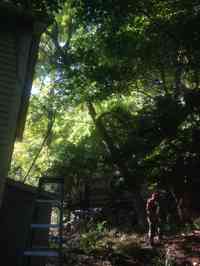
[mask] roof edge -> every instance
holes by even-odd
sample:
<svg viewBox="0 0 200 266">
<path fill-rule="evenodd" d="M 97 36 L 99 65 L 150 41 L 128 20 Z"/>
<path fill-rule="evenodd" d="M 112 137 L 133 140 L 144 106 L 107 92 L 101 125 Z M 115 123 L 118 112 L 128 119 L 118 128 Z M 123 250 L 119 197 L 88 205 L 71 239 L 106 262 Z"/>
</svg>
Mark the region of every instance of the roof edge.
<svg viewBox="0 0 200 266">
<path fill-rule="evenodd" d="M 0 3 L 0 16 L 4 18 L 7 18 L 9 15 L 9 20 L 10 18 L 9 14 L 10 15 L 11 15 L 18 19 L 23 21 L 24 22 L 34 23 L 38 21 L 47 25 L 51 24 L 53 21 L 52 17 L 50 17 L 45 11 L 45 13 L 40 11 L 28 10 L 24 8 L 21 6 L 17 6 L 12 3 L 7 3 L 3 2 L 5 3 Z"/>
</svg>

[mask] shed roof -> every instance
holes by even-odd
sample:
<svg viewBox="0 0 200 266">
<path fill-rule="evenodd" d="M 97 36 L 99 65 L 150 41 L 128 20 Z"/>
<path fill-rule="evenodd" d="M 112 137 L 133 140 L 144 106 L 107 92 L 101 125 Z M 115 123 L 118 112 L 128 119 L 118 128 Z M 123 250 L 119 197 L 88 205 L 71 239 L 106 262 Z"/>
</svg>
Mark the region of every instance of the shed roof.
<svg viewBox="0 0 200 266">
<path fill-rule="evenodd" d="M 14 187 L 19 190 L 21 191 L 28 192 L 28 193 L 36 195 L 38 192 L 38 187 L 36 187 L 22 183 L 22 182 L 14 180 L 15 179 L 7 178 L 6 181 L 6 185 L 9 187 Z M 52 198 L 54 198 L 54 194 L 50 192 L 46 191 L 42 191 L 41 193 L 40 191 L 41 196 L 51 199 Z"/>
</svg>

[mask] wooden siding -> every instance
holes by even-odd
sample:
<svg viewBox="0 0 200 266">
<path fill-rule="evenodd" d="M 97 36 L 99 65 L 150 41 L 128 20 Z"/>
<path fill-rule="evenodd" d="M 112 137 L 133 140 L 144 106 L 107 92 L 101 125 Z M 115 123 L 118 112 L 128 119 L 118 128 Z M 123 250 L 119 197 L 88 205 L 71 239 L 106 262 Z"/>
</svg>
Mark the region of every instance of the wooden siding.
<svg viewBox="0 0 200 266">
<path fill-rule="evenodd" d="M 39 37 L 34 35 L 31 29 L 17 26 L 13 28 L 9 27 L 5 29 L 1 24 L 0 26 L 0 204 L 6 176 L 7 176 L 12 154 L 14 144 L 16 137 L 22 136 L 30 93 L 32 84 L 33 74 L 36 59 Z"/>
<path fill-rule="evenodd" d="M 8 160 L 10 159 L 10 155 L 9 155 L 11 147 L 10 148 L 11 141 L 14 133 L 10 123 L 11 121 L 11 117 L 12 107 L 14 103 L 16 95 L 16 79 L 17 81 L 16 74 L 16 43 L 14 38 L 12 34 L 4 33 L 3 35 L 1 32 L 0 45 L 0 160 L 1 164 L 0 171 L 0 175 L 4 175 L 8 168 Z"/>
<path fill-rule="evenodd" d="M 6 1 L 4 3 L 0 3 L 0 207 L 1 205 L 5 182 L 8 172 L 14 144 L 16 138 L 22 138 L 23 131 L 24 127 L 33 77 L 34 70 L 40 37 L 50 22 L 49 18 L 43 18 L 36 14 L 30 14 L 30 12 L 21 10 L 21 8 L 15 8 Z"/>
<path fill-rule="evenodd" d="M 9 29 L 7 33 L 0 28 L 0 176 L 3 176 L 7 174 L 7 172 L 11 158 L 13 147 L 17 132 L 17 126 L 19 122 L 19 114 L 21 109 L 22 109 L 21 105 L 24 104 L 23 99 L 25 93 L 27 80 L 27 74 L 30 70 L 28 66 L 29 64 L 30 51 L 31 49 L 33 36 L 31 30 L 30 32 L 21 28 L 15 28 L 15 30 Z M 30 94 L 30 87 L 29 92 Z"/>
<path fill-rule="evenodd" d="M 0 206 L 1 202 L 5 184 L 5 178 L 7 174 L 12 150 L 14 134 L 15 134 L 15 127 L 12 127 L 12 117 L 13 111 L 12 111 L 14 104 L 16 96 L 16 85 L 17 77 L 16 68 L 17 64 L 16 57 L 16 42 L 13 35 L 8 33 L 0 32 L 0 93 Z"/>
</svg>

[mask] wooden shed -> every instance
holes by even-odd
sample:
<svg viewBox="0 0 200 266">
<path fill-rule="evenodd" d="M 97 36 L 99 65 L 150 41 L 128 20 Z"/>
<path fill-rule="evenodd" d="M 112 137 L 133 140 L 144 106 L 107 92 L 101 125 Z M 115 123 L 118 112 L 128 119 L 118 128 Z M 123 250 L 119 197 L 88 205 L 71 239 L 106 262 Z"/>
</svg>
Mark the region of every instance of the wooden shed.
<svg viewBox="0 0 200 266">
<path fill-rule="evenodd" d="M 30 225 L 32 221 L 33 212 L 35 205 L 35 200 L 38 192 L 36 188 L 31 186 L 20 183 L 10 179 L 7 179 L 5 185 L 5 190 L 0 215 L 0 249 L 1 261 L 5 263 L 5 265 L 10 265 L 15 266 L 22 265 L 23 257 L 22 255 L 24 250 L 26 247 L 28 238 L 30 231 Z M 40 223 L 49 224 L 51 217 L 51 205 L 46 204 L 38 209 L 38 218 Z M 48 246 L 48 236 L 49 238 L 48 230 L 43 231 L 38 233 L 38 237 L 37 242 L 42 246 Z M 51 199 L 51 193 L 43 192 L 40 196 L 44 199 Z M 37 266 L 44 266 L 44 262 L 42 259 L 38 261 Z"/>
<path fill-rule="evenodd" d="M 32 11 L 25 9 L 23 5 L 15 5 L 17 1 L 1 0 L 0 3 L 0 207 L 1 204 L 5 181 L 7 176 L 13 150 L 14 143 L 16 138 L 21 138 L 23 133 L 30 94 L 38 49 L 41 34 L 45 29 L 49 22 L 48 17 L 42 17 Z"/>
</svg>

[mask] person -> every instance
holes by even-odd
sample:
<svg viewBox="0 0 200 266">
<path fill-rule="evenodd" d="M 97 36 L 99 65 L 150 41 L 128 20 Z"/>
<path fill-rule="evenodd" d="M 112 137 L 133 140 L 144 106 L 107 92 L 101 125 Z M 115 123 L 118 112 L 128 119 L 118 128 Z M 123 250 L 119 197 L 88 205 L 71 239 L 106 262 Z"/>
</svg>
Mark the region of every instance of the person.
<svg viewBox="0 0 200 266">
<path fill-rule="evenodd" d="M 160 217 L 160 213 L 159 196 L 159 192 L 153 192 L 151 196 L 147 201 L 146 206 L 146 210 L 148 226 L 148 238 L 151 245 L 154 245 L 154 238 L 157 234 L 159 241 L 161 238 L 160 222 L 161 223 Z"/>
</svg>

